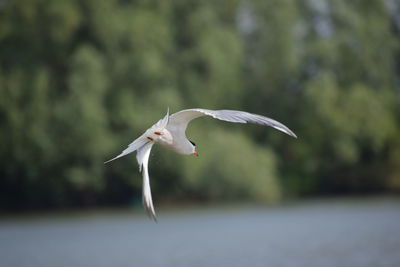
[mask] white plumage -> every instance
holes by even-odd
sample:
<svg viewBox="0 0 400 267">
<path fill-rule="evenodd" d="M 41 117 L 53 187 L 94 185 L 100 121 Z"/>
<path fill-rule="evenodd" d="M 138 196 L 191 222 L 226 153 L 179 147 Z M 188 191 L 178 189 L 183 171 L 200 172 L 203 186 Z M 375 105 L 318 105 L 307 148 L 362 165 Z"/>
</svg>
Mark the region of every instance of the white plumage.
<svg viewBox="0 0 400 267">
<path fill-rule="evenodd" d="M 137 151 L 137 159 L 143 178 L 143 204 L 149 216 L 156 221 L 156 216 L 152 200 L 149 177 L 148 166 L 148 162 L 151 149 L 154 143 L 158 143 L 181 154 L 192 154 L 197 155 L 194 143 L 187 139 L 185 132 L 189 122 L 196 118 L 207 115 L 220 120 L 238 123 L 252 123 L 272 127 L 293 137 L 298 138 L 288 127 L 277 121 L 264 116 L 241 111 L 231 110 L 212 110 L 196 108 L 197 109 L 186 109 L 170 115 L 168 110 L 166 116 L 147 130 L 140 137 L 135 140 L 119 155 L 105 163 L 112 161 L 135 151 Z"/>
</svg>

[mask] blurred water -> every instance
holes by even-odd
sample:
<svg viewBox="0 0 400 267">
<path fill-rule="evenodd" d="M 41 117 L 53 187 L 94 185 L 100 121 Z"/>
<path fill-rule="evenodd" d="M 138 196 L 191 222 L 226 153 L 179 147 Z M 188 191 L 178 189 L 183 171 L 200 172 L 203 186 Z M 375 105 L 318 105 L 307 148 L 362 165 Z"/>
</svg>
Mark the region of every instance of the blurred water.
<svg viewBox="0 0 400 267">
<path fill-rule="evenodd" d="M 350 200 L 311 202 L 270 208 L 254 207 L 226 208 L 207 210 L 185 210 L 178 212 L 160 213 L 158 225 L 141 215 L 129 213 L 89 214 L 85 216 L 36 218 L 26 219 L 3 219 L 0 223 L 0 266 L 141 266 L 336 266 L 400 266 L 400 199 L 376 199 L 359 201 Z"/>
</svg>

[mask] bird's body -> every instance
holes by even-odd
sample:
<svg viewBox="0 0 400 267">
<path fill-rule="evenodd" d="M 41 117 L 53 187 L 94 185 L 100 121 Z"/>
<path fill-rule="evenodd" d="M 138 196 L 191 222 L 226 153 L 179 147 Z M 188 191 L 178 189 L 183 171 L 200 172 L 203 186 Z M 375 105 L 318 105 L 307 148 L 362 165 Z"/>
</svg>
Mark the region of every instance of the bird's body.
<svg viewBox="0 0 400 267">
<path fill-rule="evenodd" d="M 168 148 L 178 153 L 187 155 L 192 154 L 197 155 L 195 148 L 195 144 L 186 137 L 186 129 L 189 122 L 196 118 L 207 115 L 220 120 L 239 123 L 253 123 L 272 127 L 294 137 L 297 137 L 291 130 L 284 125 L 274 120 L 267 117 L 246 112 L 233 110 L 211 110 L 196 108 L 198 109 L 188 109 L 180 111 L 171 115 L 167 112 L 166 116 L 147 130 L 138 138 L 131 143 L 121 154 L 105 163 L 109 162 L 133 152 L 137 150 L 137 160 L 143 175 L 143 204 L 150 217 L 156 220 L 151 194 L 148 169 L 148 162 L 150 153 L 152 146 L 156 143 Z"/>
</svg>

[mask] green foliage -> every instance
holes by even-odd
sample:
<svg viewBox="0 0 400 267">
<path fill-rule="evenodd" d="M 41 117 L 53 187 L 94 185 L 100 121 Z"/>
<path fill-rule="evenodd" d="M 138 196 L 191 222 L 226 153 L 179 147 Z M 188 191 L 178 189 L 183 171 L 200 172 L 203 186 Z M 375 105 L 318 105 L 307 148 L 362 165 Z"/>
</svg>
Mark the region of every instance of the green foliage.
<svg viewBox="0 0 400 267">
<path fill-rule="evenodd" d="M 140 201 L 141 181 L 133 155 L 105 166 L 103 162 L 117 153 L 166 113 L 167 106 L 172 112 L 192 107 L 241 109 L 270 116 L 288 125 L 300 138 L 295 140 L 274 130 L 256 126 L 232 125 L 205 119 L 190 128 L 187 135 L 198 143 L 200 158 L 185 157 L 155 147 L 150 169 L 155 198 L 164 199 L 200 199 L 204 200 L 249 199 L 270 202 L 279 200 L 282 196 L 330 193 L 400 191 L 399 64 L 399 31 L 398 16 L 388 1 L 306 0 L 191 1 L 115 0 L 97 1 L 32 0 L 28 1 L 2 1 L 0 8 L 0 209 L 9 209 L 126 203 Z"/>
<path fill-rule="evenodd" d="M 194 157 L 185 159 L 184 172 L 185 182 L 194 195 L 205 198 L 224 199 L 253 198 L 262 201 L 275 201 L 279 200 L 281 194 L 277 179 L 276 160 L 273 152 L 265 147 L 259 147 L 249 140 L 245 135 L 226 130 L 211 130 L 215 127 L 206 127 L 205 129 L 208 134 L 203 135 L 203 138 L 199 138 L 198 143 L 208 145 L 203 145 L 197 148 L 200 154 L 199 160 Z"/>
<path fill-rule="evenodd" d="M 313 107 L 316 116 L 313 120 L 313 128 L 321 128 L 313 131 L 319 138 L 331 136 L 332 139 L 326 145 L 331 146 L 337 158 L 344 162 L 354 163 L 358 161 L 362 151 L 359 148 L 360 142 L 368 143 L 369 148 L 374 152 L 381 150 L 388 139 L 394 132 L 396 125 L 395 117 L 393 115 L 390 98 L 391 96 L 368 87 L 362 84 L 357 84 L 352 87 L 341 91 L 333 79 L 328 73 L 315 81 L 311 81 L 310 85 L 306 89 L 306 97 L 311 101 L 309 106 Z"/>
</svg>

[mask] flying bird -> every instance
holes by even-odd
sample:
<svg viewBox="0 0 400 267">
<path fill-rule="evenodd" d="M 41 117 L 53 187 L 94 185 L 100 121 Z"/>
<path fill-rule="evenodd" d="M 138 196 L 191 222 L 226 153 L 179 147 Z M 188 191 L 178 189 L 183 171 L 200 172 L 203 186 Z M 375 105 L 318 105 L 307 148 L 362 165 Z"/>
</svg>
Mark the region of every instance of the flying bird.
<svg viewBox="0 0 400 267">
<path fill-rule="evenodd" d="M 150 152 L 153 145 L 157 143 L 178 153 L 181 154 L 198 156 L 195 143 L 191 141 L 187 138 L 185 133 L 188 123 L 194 119 L 200 117 L 207 115 L 220 120 L 238 123 L 252 123 L 272 127 L 293 137 L 297 138 L 293 131 L 281 123 L 277 121 L 267 117 L 242 111 L 232 110 L 212 110 L 196 108 L 194 109 L 188 109 L 169 115 L 169 108 L 165 117 L 149 128 L 139 137 L 135 140 L 119 155 L 105 162 L 106 163 L 122 157 L 137 150 L 136 158 L 139 165 L 139 169 L 142 173 L 143 179 L 143 189 L 142 196 L 144 208 L 149 216 L 156 221 L 156 214 L 153 205 L 149 179 L 148 164 Z"/>
</svg>

